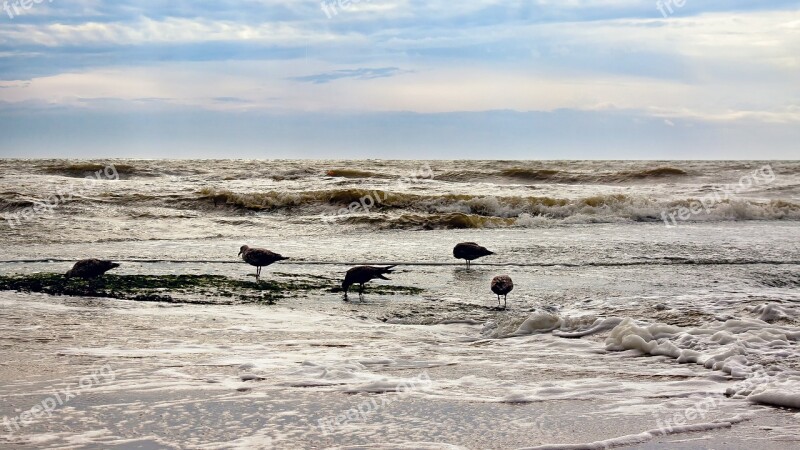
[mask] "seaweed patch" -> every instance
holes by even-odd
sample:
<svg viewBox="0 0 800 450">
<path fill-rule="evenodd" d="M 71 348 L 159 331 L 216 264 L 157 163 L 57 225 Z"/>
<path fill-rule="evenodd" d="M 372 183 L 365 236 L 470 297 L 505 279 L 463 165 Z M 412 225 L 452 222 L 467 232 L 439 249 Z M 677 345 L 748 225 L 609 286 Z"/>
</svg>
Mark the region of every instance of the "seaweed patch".
<svg viewBox="0 0 800 450">
<path fill-rule="evenodd" d="M 109 274 L 97 280 L 67 279 L 62 274 L 44 273 L 25 275 L 0 276 L 0 291 L 7 290 L 69 296 L 110 298 L 139 301 L 204 304 L 258 303 L 272 305 L 281 299 L 302 296 L 312 293 L 333 293 L 341 290 L 338 280 L 314 275 L 278 274 L 282 280 L 266 280 L 259 282 L 240 280 L 219 275 L 117 275 Z M 416 288 L 382 285 L 373 287 L 368 291 L 378 294 L 386 295 L 399 294 L 416 294 L 423 291 Z"/>
</svg>

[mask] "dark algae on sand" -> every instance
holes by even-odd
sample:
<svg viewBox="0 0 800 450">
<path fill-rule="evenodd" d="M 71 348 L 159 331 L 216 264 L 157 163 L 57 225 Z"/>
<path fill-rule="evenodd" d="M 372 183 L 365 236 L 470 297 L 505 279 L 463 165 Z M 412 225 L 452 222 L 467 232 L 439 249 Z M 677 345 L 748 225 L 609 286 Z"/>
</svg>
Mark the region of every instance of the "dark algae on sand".
<svg viewBox="0 0 800 450">
<path fill-rule="evenodd" d="M 0 276 L 0 291 L 14 291 L 40 293 L 54 295 L 110 298 L 128 300 L 204 304 L 253 303 L 274 304 L 281 299 L 305 295 L 316 292 L 336 292 L 340 290 L 337 279 L 318 276 L 277 273 L 281 280 L 272 280 L 257 282 L 240 280 L 218 275 L 116 275 L 110 274 L 96 280 L 68 279 L 61 274 L 45 273 L 37 274 Z M 398 286 L 377 286 L 370 291 L 376 294 L 415 294 L 422 291 L 418 289 Z"/>
</svg>

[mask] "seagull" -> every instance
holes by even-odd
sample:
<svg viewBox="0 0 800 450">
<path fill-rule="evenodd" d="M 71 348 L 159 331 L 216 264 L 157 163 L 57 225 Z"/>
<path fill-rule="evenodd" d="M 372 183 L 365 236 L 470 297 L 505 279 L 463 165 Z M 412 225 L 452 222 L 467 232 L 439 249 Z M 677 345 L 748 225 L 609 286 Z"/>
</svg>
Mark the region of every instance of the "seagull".
<svg viewBox="0 0 800 450">
<path fill-rule="evenodd" d="M 392 265 L 387 267 L 363 266 L 354 267 L 348 270 L 342 285 L 344 292 L 344 299 L 347 300 L 347 294 L 351 285 L 356 284 L 360 284 L 359 295 L 359 299 L 363 298 L 364 284 L 374 279 L 390 280 L 383 275 L 392 273 L 392 269 L 396 266 Z"/>
<path fill-rule="evenodd" d="M 77 261 L 71 269 L 65 273 L 65 278 L 69 279 L 75 277 L 85 279 L 90 279 L 102 277 L 109 270 L 119 267 L 121 265 L 110 261 L 91 258 Z"/>
<path fill-rule="evenodd" d="M 241 256 L 244 261 L 253 266 L 257 267 L 256 277 L 256 281 L 259 280 L 262 267 L 270 265 L 278 261 L 287 260 L 288 258 L 268 250 L 259 248 L 251 248 L 244 244 L 240 249 L 239 255 Z"/>
<path fill-rule="evenodd" d="M 504 295 L 504 310 L 507 306 L 507 301 L 506 303 L 507 294 L 513 290 L 513 282 L 508 275 L 501 275 L 493 278 L 491 282 L 491 290 L 497 295 L 498 299 L 498 308 L 500 305 L 500 295 Z"/>
<path fill-rule="evenodd" d="M 472 260 L 485 256 L 494 254 L 493 252 L 473 242 L 464 242 L 456 245 L 453 250 L 453 254 L 455 258 L 466 260 L 467 268 L 469 268 Z"/>
</svg>

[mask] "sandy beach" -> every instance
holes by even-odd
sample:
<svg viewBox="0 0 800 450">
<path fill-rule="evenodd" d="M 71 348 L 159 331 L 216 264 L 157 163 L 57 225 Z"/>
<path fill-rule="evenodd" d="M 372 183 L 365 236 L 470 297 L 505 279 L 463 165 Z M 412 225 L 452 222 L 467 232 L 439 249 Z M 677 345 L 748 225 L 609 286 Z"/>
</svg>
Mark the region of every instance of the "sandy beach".
<svg viewBox="0 0 800 450">
<path fill-rule="evenodd" d="M 798 228 L 792 204 L 781 198 L 796 187 L 796 163 L 775 164 L 773 182 L 676 225 L 663 222 L 658 211 L 682 196 L 700 198 L 711 180 L 742 172 L 742 163 L 719 163 L 711 176 L 705 163 L 669 162 L 689 175 L 659 175 L 651 182 L 622 177 L 610 184 L 537 183 L 554 201 L 524 195 L 532 186 L 515 181 L 472 184 L 434 166 L 434 177 L 398 187 L 390 174 L 404 169 L 358 170 L 344 178 L 318 169 L 331 163 L 313 163 L 290 178 L 272 163 L 267 170 L 280 176 L 251 179 L 265 185 L 252 192 L 235 176 L 225 182 L 223 168 L 209 168 L 210 174 L 159 177 L 152 162 L 119 162 L 121 179 L 94 181 L 87 191 L 16 228 L 4 227 L 6 259 L 0 263 L 0 446 L 11 448 L 231 449 L 366 448 L 399 449 L 792 448 L 800 441 L 798 406 Z M 397 265 L 389 280 L 369 282 L 362 301 L 355 292 L 344 302 L 340 286 L 346 270 L 356 264 Z M 338 212 L 350 200 L 293 194 L 328 189 L 388 192 L 375 209 Z M 120 263 L 100 281 L 67 280 L 61 275 L 86 253 Z M 6 163 L 5 187 L 29 196 L 42 186 L 67 187 L 76 178 L 47 172 L 27 182 Z M 260 282 L 254 280 L 255 269 L 235 256 L 243 243 L 266 246 L 292 258 L 264 268 Z M 494 251 L 468 268 L 451 254 L 454 243 L 477 241 Z M 489 281 L 501 272 L 514 278 L 507 309 L 499 309 Z M 466 217 L 484 217 L 456 225 L 448 215 L 457 206 Z M 615 173 L 647 172 L 666 163 L 616 169 Z M 167 172 L 194 170 L 192 163 L 171 162 Z M 81 232 L 63 230 L 58 222 L 67 217 Z M 424 203 L 438 194 L 451 203 Z M 226 192 L 211 198 L 203 186 Z M 402 219 L 412 214 L 429 216 L 423 221 Z M 534 219 L 532 208 L 552 208 Z M 418 163 L 394 163 L 405 169 Z"/>
</svg>

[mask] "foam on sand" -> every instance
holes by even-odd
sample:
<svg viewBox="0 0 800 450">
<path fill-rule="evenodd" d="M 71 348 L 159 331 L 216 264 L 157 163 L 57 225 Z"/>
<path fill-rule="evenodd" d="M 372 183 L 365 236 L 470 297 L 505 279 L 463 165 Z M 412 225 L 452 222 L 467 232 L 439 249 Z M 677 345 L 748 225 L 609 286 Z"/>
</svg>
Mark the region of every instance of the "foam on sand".
<svg viewBox="0 0 800 450">
<path fill-rule="evenodd" d="M 736 389 L 728 390 L 727 395 L 745 397 L 752 402 L 797 408 L 800 407 L 800 370 L 783 366 L 780 361 L 795 360 L 800 356 L 796 343 L 800 338 L 800 330 L 775 325 L 756 319 L 729 320 L 691 329 L 686 329 L 662 324 L 638 325 L 633 319 L 626 319 L 612 331 L 606 341 L 606 349 L 610 351 L 634 350 L 649 355 L 671 357 L 682 363 L 694 363 L 709 369 L 723 371 L 734 378 L 746 380 Z"/>
<path fill-rule="evenodd" d="M 729 428 L 735 424 L 751 419 L 752 415 L 745 415 L 743 414 L 732 417 L 711 422 L 680 426 L 675 426 L 668 428 L 661 428 L 650 430 L 637 434 L 628 435 L 589 443 L 574 444 L 547 445 L 532 447 L 528 447 L 518 450 L 605 450 L 610 448 L 635 445 L 644 443 L 658 437 L 668 435 L 692 432 L 708 431 L 723 428 Z"/>
</svg>

